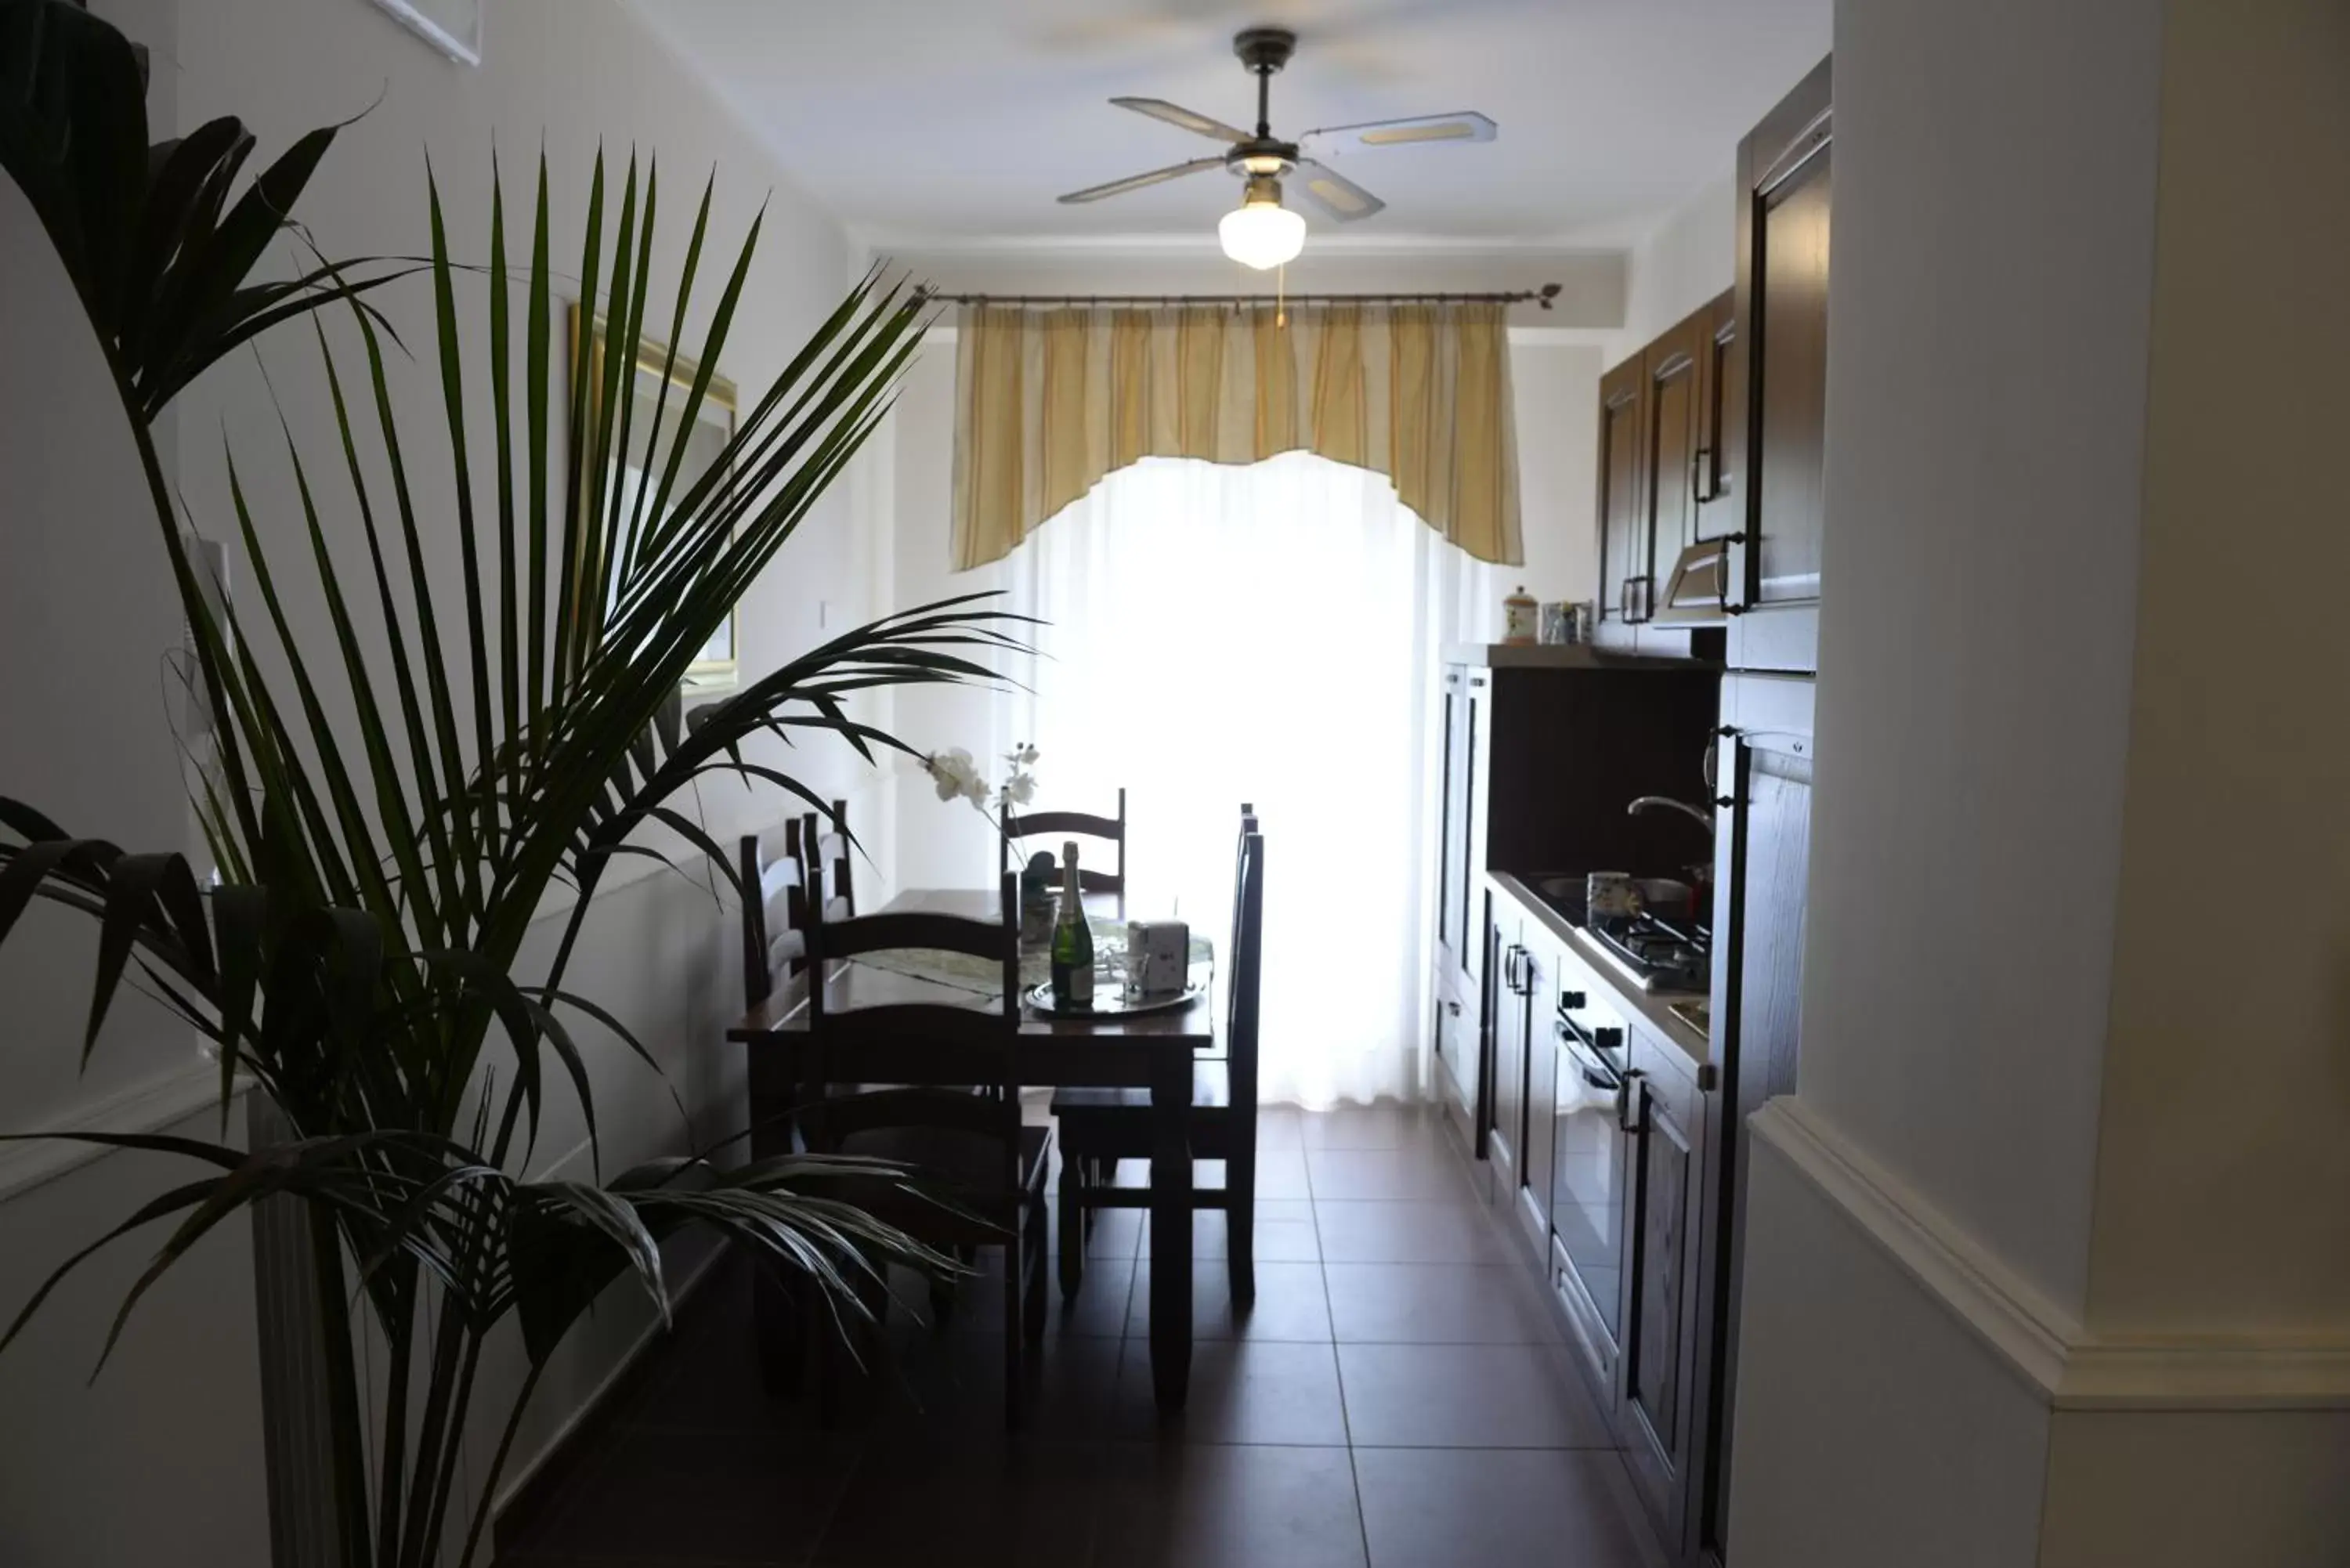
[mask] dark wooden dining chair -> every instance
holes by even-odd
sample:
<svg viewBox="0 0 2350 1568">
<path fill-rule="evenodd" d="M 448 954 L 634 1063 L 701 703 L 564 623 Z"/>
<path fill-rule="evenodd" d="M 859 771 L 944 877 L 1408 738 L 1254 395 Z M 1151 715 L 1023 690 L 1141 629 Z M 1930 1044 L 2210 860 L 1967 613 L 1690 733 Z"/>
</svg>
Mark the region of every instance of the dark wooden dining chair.
<svg viewBox="0 0 2350 1568">
<path fill-rule="evenodd" d="M 836 921 L 855 917 L 854 846 L 849 835 L 846 800 L 835 799 L 828 814 L 806 813 L 800 818 L 799 830 L 811 885 L 820 876 L 830 895 L 826 918 Z"/>
<path fill-rule="evenodd" d="M 1245 1306 L 1254 1294 L 1253 1247 L 1258 1098 L 1258 1049 L 1264 841 L 1253 818 L 1244 819 L 1236 857 L 1235 909 L 1225 986 L 1227 1056 L 1196 1063 L 1188 1137 L 1192 1157 L 1223 1161 L 1224 1187 L 1191 1188 L 1193 1207 L 1222 1210 L 1227 1217 L 1230 1289 L 1233 1302 Z M 1062 1141 L 1060 1283 L 1065 1293 L 1075 1296 L 1083 1283 L 1084 1221 L 1089 1210 L 1110 1207 L 1147 1207 L 1149 1190 L 1115 1186 L 1118 1161 L 1151 1157 L 1154 1142 L 1149 1095 L 1145 1089 L 1063 1088 L 1051 1101 Z"/>
<path fill-rule="evenodd" d="M 1085 864 L 1085 855 L 1080 855 L 1080 890 L 1082 894 L 1113 894 L 1117 916 L 1123 919 L 1126 910 L 1127 863 L 1127 791 L 1122 787 L 1118 791 L 1116 816 L 1110 817 L 1078 812 L 1056 811 L 1019 815 L 1006 809 L 1003 815 L 1004 867 L 1013 871 L 1020 868 L 1011 864 L 1013 841 L 1029 836 L 1050 839 L 1089 838 L 1109 844 L 1113 848 L 1113 869 L 1106 871 Z"/>
<path fill-rule="evenodd" d="M 779 984 L 800 972 L 805 965 L 808 899 L 801 823 L 796 818 L 761 833 L 742 836 L 739 845 L 738 873 L 742 887 L 743 975 L 746 1011 L 754 1010 L 775 994 Z"/>
<path fill-rule="evenodd" d="M 815 1060 L 802 1099 L 808 1147 L 814 1149 L 892 1159 L 911 1167 L 925 1193 L 910 1193 L 897 1181 L 859 1176 L 838 1179 L 840 1195 L 943 1252 L 1003 1247 L 1007 1423 L 1019 1419 L 1026 1350 L 1043 1337 L 1048 1231 L 1045 1189 L 1051 1158 L 1051 1128 L 1023 1125 L 1019 1096 L 1020 987 L 1016 877 L 1003 878 L 999 921 L 983 921 L 927 912 L 889 912 L 844 919 L 827 918 L 823 870 L 818 869 L 807 929 L 809 969 L 807 1049 Z M 1001 960 L 1002 995 L 992 1008 L 916 1002 L 836 1010 L 817 977 L 834 962 L 907 948 Z M 920 1083 L 828 1099 L 825 1088 L 878 1075 Z M 840 1376 L 837 1353 L 825 1361 L 827 1410 Z M 876 1285 L 866 1296 L 878 1319 L 886 1312 L 888 1295 Z"/>
</svg>

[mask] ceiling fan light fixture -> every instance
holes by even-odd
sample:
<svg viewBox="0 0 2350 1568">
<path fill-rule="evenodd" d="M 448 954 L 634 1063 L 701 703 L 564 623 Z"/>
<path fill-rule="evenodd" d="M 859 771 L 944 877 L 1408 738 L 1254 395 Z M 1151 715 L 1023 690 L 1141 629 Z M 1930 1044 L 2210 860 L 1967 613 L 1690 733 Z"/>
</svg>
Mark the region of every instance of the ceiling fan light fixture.
<svg viewBox="0 0 2350 1568">
<path fill-rule="evenodd" d="M 1218 226 L 1222 251 L 1229 258 L 1257 270 L 1270 270 L 1294 260 L 1303 250 L 1306 226 L 1302 216 L 1281 206 L 1279 180 L 1265 175 L 1250 179 L 1243 206 L 1224 215 Z"/>
</svg>

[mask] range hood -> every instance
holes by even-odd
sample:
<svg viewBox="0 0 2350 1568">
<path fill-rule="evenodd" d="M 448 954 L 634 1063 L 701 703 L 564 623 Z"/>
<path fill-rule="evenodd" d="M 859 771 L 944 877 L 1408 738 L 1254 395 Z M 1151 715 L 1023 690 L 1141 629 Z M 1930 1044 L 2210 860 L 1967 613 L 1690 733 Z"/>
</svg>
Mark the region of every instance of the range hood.
<svg viewBox="0 0 2350 1568">
<path fill-rule="evenodd" d="M 1719 625 L 1729 619 L 1738 553 L 1732 547 L 1742 536 L 1733 535 L 1693 544 L 1681 550 L 1668 578 L 1663 595 L 1648 619 L 1659 627 Z"/>
</svg>

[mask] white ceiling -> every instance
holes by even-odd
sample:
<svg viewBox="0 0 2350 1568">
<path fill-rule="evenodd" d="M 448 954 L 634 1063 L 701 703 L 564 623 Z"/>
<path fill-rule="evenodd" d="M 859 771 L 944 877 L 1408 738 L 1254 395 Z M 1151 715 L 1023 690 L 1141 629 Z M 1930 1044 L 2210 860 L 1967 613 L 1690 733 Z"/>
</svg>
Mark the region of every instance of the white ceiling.
<svg viewBox="0 0 2350 1568">
<path fill-rule="evenodd" d="M 1364 244 L 1622 244 L 1731 164 L 1737 139 L 1829 48 L 1831 0 L 1253 0 L 1237 6 L 1223 0 L 634 0 L 639 14 L 757 130 L 796 178 L 865 237 L 890 244 L 1201 240 L 1238 196 L 1231 178 L 1214 171 L 1084 206 L 1057 205 L 1056 193 L 1214 152 L 1214 142 L 1105 103 L 1113 94 L 1159 97 L 1244 127 L 1253 120 L 1253 80 L 1231 53 L 1231 35 L 1252 23 L 1286 24 L 1301 36 L 1296 57 L 1273 85 L 1274 131 L 1475 108 L 1500 122 L 1500 139 L 1487 145 L 1400 147 L 1348 157 L 1344 171 L 1389 202 L 1389 210 L 1347 231 Z M 1308 207 L 1319 243 L 1328 243 L 1332 223 Z"/>
</svg>

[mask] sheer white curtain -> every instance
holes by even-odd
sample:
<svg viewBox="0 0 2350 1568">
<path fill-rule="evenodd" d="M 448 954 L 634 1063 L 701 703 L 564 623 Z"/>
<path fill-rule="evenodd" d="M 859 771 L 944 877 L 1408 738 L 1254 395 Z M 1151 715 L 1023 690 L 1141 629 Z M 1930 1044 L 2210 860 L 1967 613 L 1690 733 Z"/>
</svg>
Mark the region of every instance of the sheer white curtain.
<svg viewBox="0 0 2350 1568">
<path fill-rule="evenodd" d="M 1036 809 L 1108 810 L 1120 785 L 1128 794 L 1128 911 L 1139 919 L 1177 915 L 1228 944 L 1236 815 L 1243 800 L 1257 807 L 1267 840 L 1261 1096 L 1315 1106 L 1423 1093 L 1429 993 L 1427 833 L 1434 774 L 1425 729 L 1448 603 L 1463 592 L 1474 567 L 1400 504 L 1385 477 L 1297 452 L 1244 467 L 1154 457 L 1116 472 L 1030 537 L 1006 563 L 1014 607 L 1041 618 L 1031 691 L 999 706 L 997 740 L 1033 739 L 1043 751 Z"/>
</svg>

